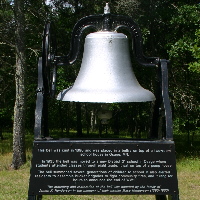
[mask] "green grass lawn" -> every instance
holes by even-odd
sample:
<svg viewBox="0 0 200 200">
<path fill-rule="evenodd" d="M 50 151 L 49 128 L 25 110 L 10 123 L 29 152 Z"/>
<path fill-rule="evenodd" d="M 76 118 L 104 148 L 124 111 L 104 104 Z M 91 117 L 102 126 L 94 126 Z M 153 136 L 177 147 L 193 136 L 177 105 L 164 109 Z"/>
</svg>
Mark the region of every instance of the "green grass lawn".
<svg viewBox="0 0 200 200">
<path fill-rule="evenodd" d="M 26 141 L 27 139 L 27 163 L 22 167 L 18 170 L 11 170 L 9 166 L 10 166 L 12 158 L 11 147 L 12 149 L 12 137 L 5 135 L 5 139 L 2 141 L 0 141 L 0 200 L 26 200 L 27 198 L 29 177 L 30 173 L 31 148 L 32 142 L 32 136 L 28 135 Z M 180 135 L 175 136 L 176 147 L 177 151 L 177 166 L 180 196 L 180 200 L 200 200 L 200 156 L 199 152 L 200 146 L 198 139 L 194 140 L 193 145 L 188 144 L 184 137 Z M 66 199 L 71 200 L 93 200 L 91 199 L 98 200 L 153 200 L 156 198 L 151 195 L 80 195 L 82 196 L 74 195 L 61 195 L 57 196 L 53 195 L 49 196 L 44 194 L 43 199 L 46 200 L 62 200 Z"/>
</svg>

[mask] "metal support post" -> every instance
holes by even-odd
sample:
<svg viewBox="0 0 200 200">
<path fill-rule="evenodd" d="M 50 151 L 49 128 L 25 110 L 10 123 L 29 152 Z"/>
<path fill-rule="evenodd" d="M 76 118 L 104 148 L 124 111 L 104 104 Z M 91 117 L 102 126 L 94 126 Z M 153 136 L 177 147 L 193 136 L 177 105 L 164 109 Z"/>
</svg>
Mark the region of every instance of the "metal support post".
<svg viewBox="0 0 200 200">
<path fill-rule="evenodd" d="M 42 200 L 42 195 L 29 195 L 28 198 L 28 200 Z"/>
<path fill-rule="evenodd" d="M 179 200 L 179 195 L 175 194 L 176 195 L 170 195 L 168 196 L 168 200 Z"/>
<path fill-rule="evenodd" d="M 167 199 L 166 195 L 156 195 L 156 200 L 167 200 Z"/>
</svg>

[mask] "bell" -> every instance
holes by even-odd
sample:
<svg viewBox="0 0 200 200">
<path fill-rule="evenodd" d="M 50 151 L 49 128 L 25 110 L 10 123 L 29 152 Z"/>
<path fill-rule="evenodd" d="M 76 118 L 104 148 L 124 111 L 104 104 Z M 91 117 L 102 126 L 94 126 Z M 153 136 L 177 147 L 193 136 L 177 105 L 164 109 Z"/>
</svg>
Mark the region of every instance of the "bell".
<svg viewBox="0 0 200 200">
<path fill-rule="evenodd" d="M 128 40 L 127 36 L 121 33 L 112 32 L 106 31 L 99 32 L 91 33 L 87 36 L 85 40 L 83 57 L 81 67 L 78 75 L 73 86 L 60 92 L 57 98 L 58 100 L 74 102 L 87 102 L 106 103 L 129 102 L 139 102 L 152 101 L 156 99 L 153 93 L 143 88 L 138 82 L 133 71 L 131 63 Z"/>
</svg>

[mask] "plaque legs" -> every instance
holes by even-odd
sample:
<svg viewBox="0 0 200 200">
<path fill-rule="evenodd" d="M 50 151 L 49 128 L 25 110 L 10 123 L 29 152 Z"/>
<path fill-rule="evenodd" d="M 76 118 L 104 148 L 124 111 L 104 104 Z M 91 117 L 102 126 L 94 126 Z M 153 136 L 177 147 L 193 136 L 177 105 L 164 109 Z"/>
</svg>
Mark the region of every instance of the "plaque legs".
<svg viewBox="0 0 200 200">
<path fill-rule="evenodd" d="M 171 200 L 179 200 L 179 195 L 169 195 L 168 199 Z"/>
<path fill-rule="evenodd" d="M 29 195 L 28 198 L 28 200 L 42 200 L 42 195 Z"/>
<path fill-rule="evenodd" d="M 32 196 L 28 196 L 28 200 L 42 200 L 42 195 L 30 195 Z M 168 198 L 168 200 L 179 200 L 179 195 L 169 195 Z M 167 197 L 164 195 L 156 195 L 156 200 L 167 200 Z"/>
<path fill-rule="evenodd" d="M 156 200 L 167 200 L 167 199 L 166 195 L 156 195 Z"/>
</svg>

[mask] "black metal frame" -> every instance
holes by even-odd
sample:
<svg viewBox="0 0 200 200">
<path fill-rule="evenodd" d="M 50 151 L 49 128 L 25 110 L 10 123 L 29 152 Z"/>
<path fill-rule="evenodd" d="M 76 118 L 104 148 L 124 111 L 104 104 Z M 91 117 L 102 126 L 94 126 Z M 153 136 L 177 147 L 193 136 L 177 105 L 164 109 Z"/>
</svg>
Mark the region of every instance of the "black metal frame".
<svg viewBox="0 0 200 200">
<path fill-rule="evenodd" d="M 54 97 L 56 89 L 56 74 L 57 66 L 75 64 L 80 51 L 80 42 L 85 31 L 87 30 L 96 31 L 100 30 L 109 31 L 116 31 L 125 30 L 129 32 L 132 40 L 132 48 L 135 59 L 139 64 L 145 67 L 152 67 L 157 69 L 158 75 L 158 81 L 156 99 L 154 107 L 150 138 L 154 139 L 158 139 L 159 131 L 159 122 L 163 112 L 164 112 L 164 124 L 165 122 L 164 140 L 173 140 L 172 115 L 168 91 L 168 67 L 169 61 L 167 60 L 156 57 L 148 57 L 144 56 L 142 48 L 142 36 L 138 25 L 129 17 L 118 15 L 109 14 L 93 15 L 80 19 L 74 27 L 72 35 L 71 46 L 69 54 L 65 56 L 56 56 L 56 46 L 55 37 L 53 33 L 52 23 L 48 22 L 45 26 L 43 40 L 43 51 L 42 58 L 39 59 L 38 64 L 38 83 L 35 116 L 35 123 L 34 136 L 35 140 L 50 140 L 48 130 L 48 104 L 47 99 L 50 97 Z M 42 199 L 42 196 L 33 196 L 28 197 L 29 200 L 38 200 Z M 156 200 L 166 200 L 166 195 L 160 196 L 156 195 Z M 179 200 L 179 195 L 175 195 L 170 198 L 174 200 Z"/>
<path fill-rule="evenodd" d="M 55 93 L 56 87 L 56 72 L 57 66 L 73 64 L 77 59 L 80 49 L 80 42 L 84 32 L 88 29 L 99 31 L 97 30 L 117 31 L 121 29 L 127 30 L 130 34 L 132 38 L 132 46 L 134 54 L 135 60 L 141 65 L 145 67 L 156 67 L 158 70 L 158 77 L 159 79 L 154 112 L 152 124 L 152 133 L 150 137 L 157 138 L 158 134 L 158 130 L 157 125 L 161 111 L 164 109 L 165 122 L 166 130 L 166 134 L 164 137 L 168 140 L 173 140 L 172 123 L 172 116 L 169 97 L 168 92 L 168 70 L 167 68 L 169 61 L 164 59 L 160 59 L 157 57 L 147 57 L 143 55 L 142 44 L 142 36 L 139 28 L 137 24 L 130 18 L 125 16 L 108 14 L 104 14 L 102 15 L 97 15 L 85 17 L 78 21 L 73 30 L 71 44 L 71 48 L 69 54 L 66 56 L 56 56 L 56 49 L 55 38 L 51 36 L 52 25 L 51 23 L 47 23 L 44 30 L 43 45 L 43 51 L 42 58 L 39 59 L 38 66 L 38 81 L 37 98 L 35 118 L 35 138 L 39 139 L 42 137 L 47 137 L 48 135 L 47 113 L 46 102 L 47 97 L 49 96 L 53 97 Z"/>
</svg>

